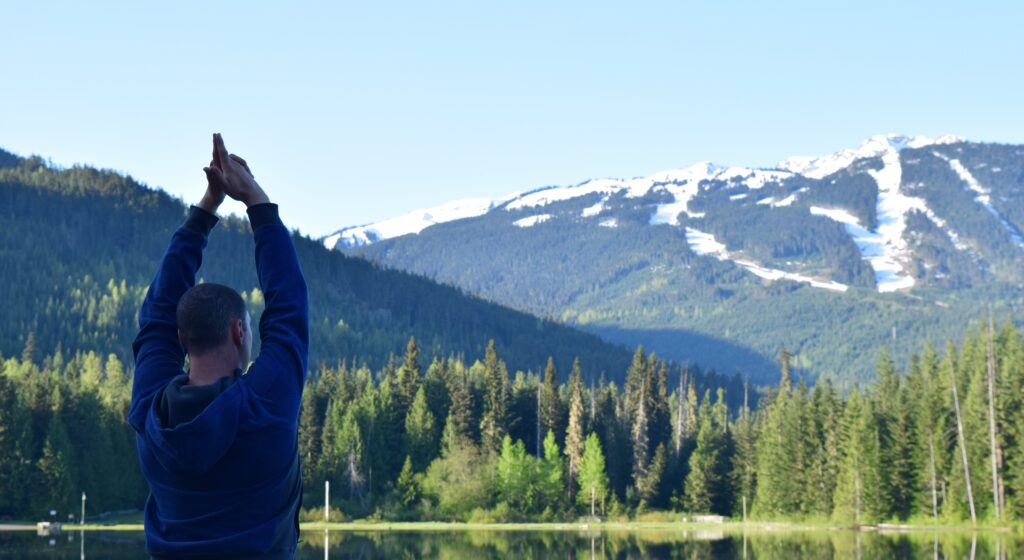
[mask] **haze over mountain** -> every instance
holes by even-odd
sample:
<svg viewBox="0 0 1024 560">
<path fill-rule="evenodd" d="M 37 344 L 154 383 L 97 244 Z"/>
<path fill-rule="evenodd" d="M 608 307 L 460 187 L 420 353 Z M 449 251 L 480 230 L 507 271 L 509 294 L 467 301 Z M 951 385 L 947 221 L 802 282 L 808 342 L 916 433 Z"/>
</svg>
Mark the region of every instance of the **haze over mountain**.
<svg viewBox="0 0 1024 560">
<path fill-rule="evenodd" d="M 723 166 L 706 162 L 632 179 L 591 179 L 572 186 L 546 187 L 497 199 L 459 200 L 372 224 L 344 228 L 323 239 L 325 246 L 368 257 L 390 267 L 420 273 L 507 305 L 583 327 L 618 343 L 642 343 L 666 357 L 709 365 L 723 371 L 739 368 L 766 382 L 776 375 L 772 360 L 784 346 L 794 352 L 796 365 L 814 376 L 830 373 L 849 380 L 870 378 L 880 346 L 888 345 L 900 363 L 926 339 L 941 344 L 990 311 L 1001 318 L 1021 316 L 1020 289 L 1024 284 L 1024 146 L 972 142 L 952 136 L 930 137 L 893 135 L 873 136 L 857 147 L 821 157 L 791 157 L 768 169 Z"/>
</svg>

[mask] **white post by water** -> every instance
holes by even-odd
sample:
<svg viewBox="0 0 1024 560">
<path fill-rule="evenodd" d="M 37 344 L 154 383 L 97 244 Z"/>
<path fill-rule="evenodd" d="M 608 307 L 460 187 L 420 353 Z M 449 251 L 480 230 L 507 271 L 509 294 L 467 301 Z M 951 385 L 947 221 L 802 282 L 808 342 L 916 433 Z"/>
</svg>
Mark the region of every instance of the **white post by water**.
<svg viewBox="0 0 1024 560">
<path fill-rule="evenodd" d="M 325 523 L 329 522 L 329 481 L 325 481 L 325 510 L 324 521 Z"/>
<path fill-rule="evenodd" d="M 86 494 L 83 490 L 81 500 L 82 504 L 81 511 L 80 525 L 84 524 L 85 515 L 86 495 Z"/>
</svg>

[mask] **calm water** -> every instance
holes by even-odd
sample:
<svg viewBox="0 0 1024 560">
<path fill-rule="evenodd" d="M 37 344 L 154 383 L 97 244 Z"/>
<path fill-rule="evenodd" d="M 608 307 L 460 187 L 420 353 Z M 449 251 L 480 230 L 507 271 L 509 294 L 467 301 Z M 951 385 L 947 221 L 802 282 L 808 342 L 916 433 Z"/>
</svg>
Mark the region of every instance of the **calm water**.
<svg viewBox="0 0 1024 560">
<path fill-rule="evenodd" d="M 333 532 L 328 535 L 325 555 L 325 533 L 304 532 L 297 559 L 342 559 L 485 558 L 522 560 L 556 558 L 580 559 L 599 558 L 629 559 L 636 558 L 681 559 L 719 558 L 730 559 L 757 559 L 910 558 L 1001 559 L 1024 558 L 1024 540 L 1018 535 L 947 533 L 882 534 L 831 531 L 743 534 L 682 530 L 677 531 L 533 532 L 483 531 L 479 532 Z M 84 540 L 78 532 L 40 538 L 33 533 L 0 533 L 0 558 L 31 558 L 64 559 L 79 558 L 114 559 L 145 558 L 142 533 L 85 533 Z"/>
</svg>

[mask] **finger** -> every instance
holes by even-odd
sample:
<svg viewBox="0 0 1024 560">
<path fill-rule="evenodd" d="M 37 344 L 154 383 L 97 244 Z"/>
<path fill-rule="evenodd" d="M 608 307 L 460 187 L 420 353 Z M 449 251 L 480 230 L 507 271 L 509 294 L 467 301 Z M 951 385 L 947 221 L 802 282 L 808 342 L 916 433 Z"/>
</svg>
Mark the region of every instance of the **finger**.
<svg viewBox="0 0 1024 560">
<path fill-rule="evenodd" d="M 227 165 L 230 160 L 229 158 L 229 154 L 226 148 L 221 134 L 215 132 L 214 139 L 214 152 L 219 164 L 218 168 L 222 169 Z"/>
<path fill-rule="evenodd" d="M 250 176 L 254 176 L 250 169 L 245 160 L 239 156 L 234 154 L 230 154 L 230 158 L 243 166 Z"/>
<path fill-rule="evenodd" d="M 218 134 L 214 133 L 213 138 L 213 145 L 212 152 L 211 167 L 216 167 L 220 168 L 221 164 L 217 148 L 217 135 Z"/>
<path fill-rule="evenodd" d="M 223 191 L 223 186 L 225 182 L 224 174 L 216 167 L 204 167 L 203 170 L 206 174 L 209 186 Z"/>
</svg>

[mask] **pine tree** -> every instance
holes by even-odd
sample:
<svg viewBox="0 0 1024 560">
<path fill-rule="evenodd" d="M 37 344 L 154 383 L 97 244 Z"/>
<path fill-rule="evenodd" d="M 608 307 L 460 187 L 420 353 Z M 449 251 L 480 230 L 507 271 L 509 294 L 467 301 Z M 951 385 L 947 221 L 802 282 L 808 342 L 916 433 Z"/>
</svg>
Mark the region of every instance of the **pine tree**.
<svg viewBox="0 0 1024 560">
<path fill-rule="evenodd" d="M 26 338 L 21 357 L 21 361 L 27 363 L 34 363 L 36 358 L 36 337 L 34 332 L 29 332 Z"/>
<path fill-rule="evenodd" d="M 724 432 L 721 423 L 712 410 L 710 391 L 706 391 L 698 412 L 698 430 L 696 447 L 689 459 L 689 471 L 684 484 L 684 506 L 689 511 L 697 513 L 712 513 L 712 504 L 720 501 L 720 496 L 724 469 L 722 462 Z"/>
<path fill-rule="evenodd" d="M 493 340 L 490 340 L 485 354 L 484 369 L 485 390 L 484 403 L 484 411 L 480 426 L 481 432 L 481 445 L 483 449 L 498 452 L 501 448 L 502 440 L 506 432 L 508 404 L 508 376 L 505 366 L 498 357 Z"/>
<path fill-rule="evenodd" d="M 878 427 L 869 401 L 861 397 L 860 393 L 855 387 L 848 399 L 843 419 L 841 444 L 842 454 L 834 497 L 835 509 L 832 516 L 838 520 L 860 524 L 871 523 L 881 518 L 885 508 L 880 492 L 881 475 L 880 471 Z"/>
<path fill-rule="evenodd" d="M 745 383 L 745 391 L 744 403 L 733 430 L 735 449 L 732 461 L 731 476 L 732 483 L 736 496 L 733 511 L 745 521 L 755 493 L 756 477 L 756 436 L 755 425 L 748 405 L 747 388 Z"/>
<path fill-rule="evenodd" d="M 630 434 L 630 438 L 632 445 L 632 476 L 634 485 L 638 492 L 641 492 L 641 488 L 647 480 L 648 470 L 648 445 L 649 447 L 647 409 L 645 401 L 640 397 L 637 407 Z M 643 393 L 642 387 L 638 392 Z"/>
<path fill-rule="evenodd" d="M 565 440 L 565 454 L 568 459 L 568 494 L 571 501 L 575 495 L 576 484 L 582 459 L 584 443 L 583 439 L 584 427 L 583 408 L 584 390 L 579 361 L 577 358 L 574 363 L 569 383 L 569 420 Z"/>
<path fill-rule="evenodd" d="M 411 407 L 405 419 L 405 448 L 413 463 L 413 468 L 417 471 L 423 471 L 432 459 L 437 448 L 437 430 L 435 418 L 428 408 L 425 388 L 421 385 L 417 391 Z"/>
<path fill-rule="evenodd" d="M 665 444 L 663 443 L 657 447 L 644 476 L 637 485 L 637 493 L 641 501 L 641 507 L 648 507 L 658 505 L 661 497 L 659 492 L 663 476 L 667 461 L 667 452 Z"/>
<path fill-rule="evenodd" d="M 449 387 L 449 393 L 451 402 L 448 415 L 446 419 L 443 438 L 444 450 L 449 450 L 461 442 L 468 442 L 473 440 L 472 421 L 473 414 L 472 409 L 472 396 L 468 385 L 468 381 L 461 372 L 452 372 Z"/>
<path fill-rule="evenodd" d="M 26 420 L 23 409 L 17 401 L 14 385 L 3 371 L 0 371 L 0 516 L 13 517 L 23 505 L 25 485 L 23 464 L 24 460 L 24 428 Z"/>
<path fill-rule="evenodd" d="M 559 422 L 561 415 L 560 407 L 561 403 L 558 393 L 558 386 L 557 373 L 553 359 L 549 357 L 545 368 L 544 379 L 539 391 L 540 396 L 539 403 L 540 433 L 545 434 L 549 431 L 555 432 L 559 431 Z"/>
<path fill-rule="evenodd" d="M 794 498 L 797 494 L 793 474 L 792 459 L 796 451 L 789 446 L 792 442 L 786 435 L 792 397 L 791 380 L 789 369 L 789 353 L 783 349 L 781 360 L 782 372 L 780 383 L 774 395 L 762 399 L 763 413 L 763 422 L 756 445 L 757 453 L 757 480 L 754 510 L 757 515 L 764 517 L 772 517 L 790 515 L 796 510 Z"/>
<path fill-rule="evenodd" d="M 419 356 L 419 349 L 414 337 L 409 337 L 402 365 L 397 371 L 397 398 L 400 416 L 404 416 L 411 406 L 421 383 L 421 373 L 418 360 Z"/>
<path fill-rule="evenodd" d="M 303 392 L 299 422 L 298 444 L 304 482 L 308 485 L 315 485 L 319 480 L 317 476 L 317 460 L 321 454 L 321 433 L 322 421 L 317 409 L 317 400 L 313 388 L 313 381 L 308 381 Z"/>
<path fill-rule="evenodd" d="M 407 455 L 401 471 L 396 482 L 396 494 L 401 505 L 407 510 L 413 508 L 419 500 L 420 494 L 419 487 L 413 469 L 411 457 Z"/>
<path fill-rule="evenodd" d="M 42 485 L 38 498 L 40 502 L 36 509 L 40 511 L 55 510 L 62 514 L 70 511 L 74 501 L 75 482 L 71 468 L 71 461 L 73 454 L 71 443 L 59 407 L 52 415 L 48 426 L 41 456 L 36 464 Z"/>
<path fill-rule="evenodd" d="M 362 504 L 364 500 L 364 487 L 366 483 L 366 476 L 364 470 L 364 448 L 362 432 L 359 424 L 357 411 L 355 406 L 348 406 L 345 411 L 335 443 L 335 455 L 339 458 L 349 489 L 349 498 L 358 499 Z"/>
<path fill-rule="evenodd" d="M 600 511 L 604 514 L 604 503 L 610 487 L 605 467 L 605 457 L 597 433 L 591 432 L 584 445 L 584 451 L 579 474 L 579 482 L 580 490 L 576 496 L 576 503 L 581 506 L 589 506 L 591 515 L 595 515 L 597 506 L 600 505 Z"/>
</svg>

